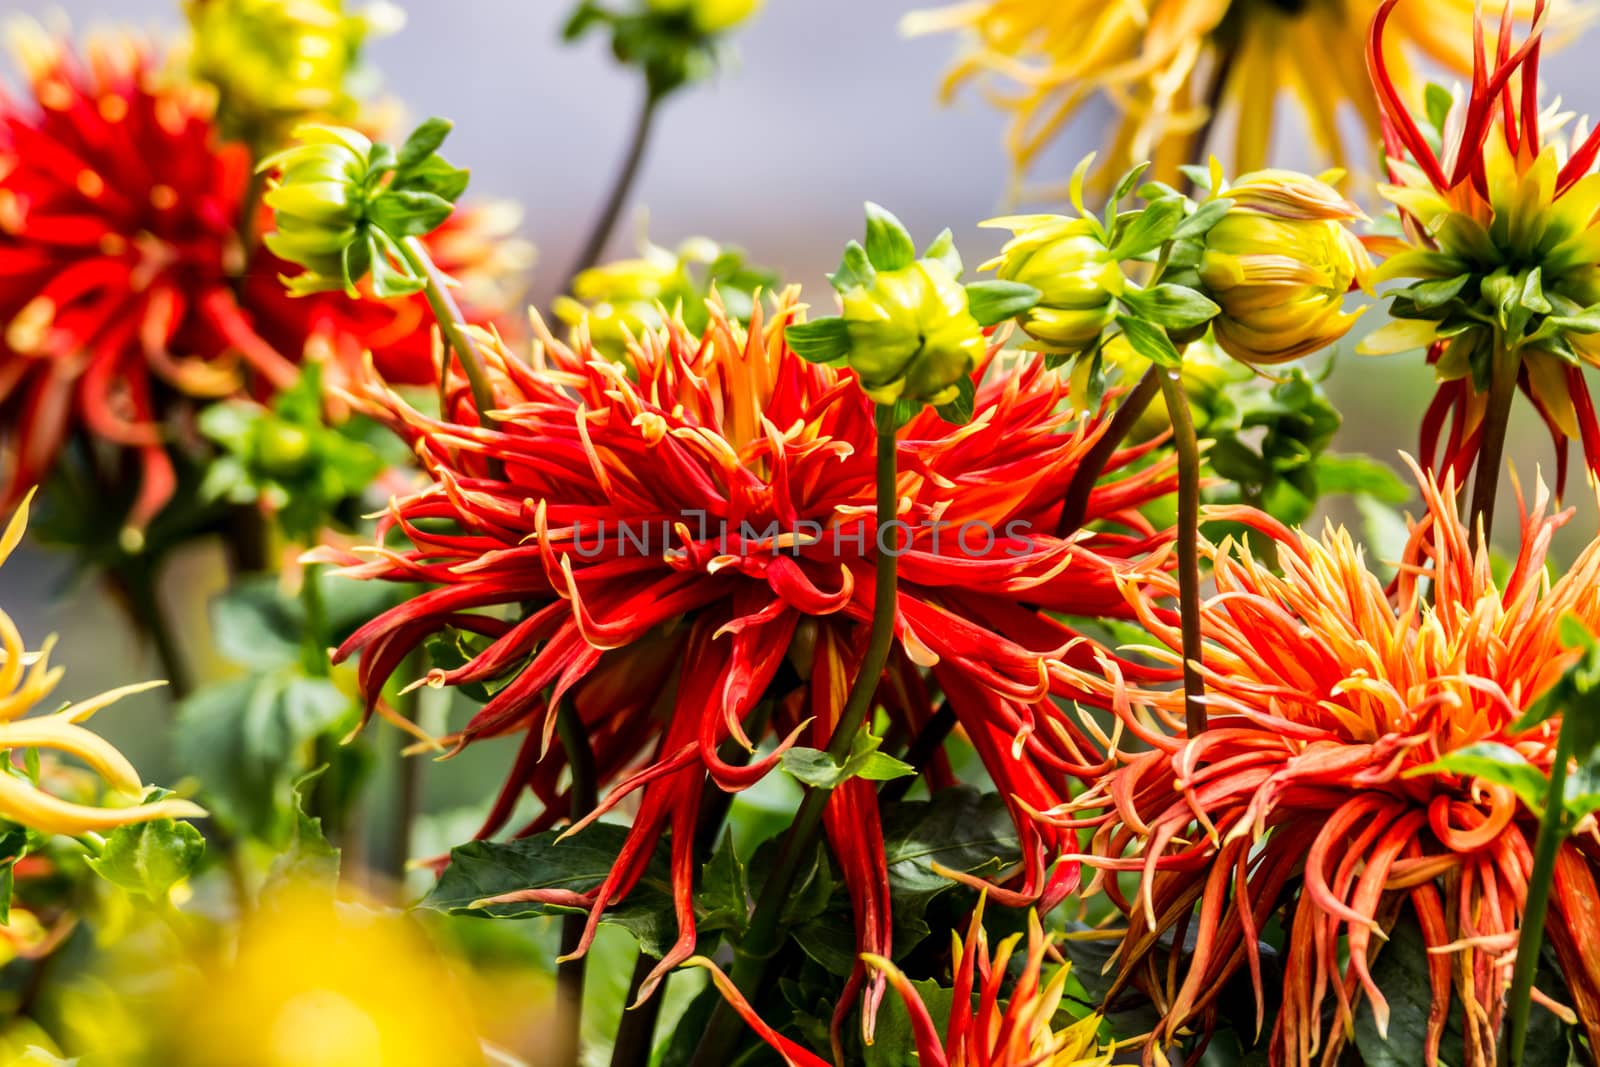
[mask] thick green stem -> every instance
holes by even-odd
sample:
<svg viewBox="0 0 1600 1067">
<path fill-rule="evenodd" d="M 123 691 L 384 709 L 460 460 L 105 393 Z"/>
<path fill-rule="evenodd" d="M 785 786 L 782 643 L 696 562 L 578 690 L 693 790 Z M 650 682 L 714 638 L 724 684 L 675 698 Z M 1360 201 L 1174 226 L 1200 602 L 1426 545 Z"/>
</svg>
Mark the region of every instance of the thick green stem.
<svg viewBox="0 0 1600 1067">
<path fill-rule="evenodd" d="M 448 347 L 455 352 L 467 377 L 481 425 L 492 426 L 495 422 L 490 413 L 495 409 L 495 399 L 485 360 L 467 328 L 461 311 L 449 289 L 447 279 L 436 266 L 419 238 L 408 237 L 398 245 L 407 262 L 415 273 L 426 279 L 424 293 Z"/>
<path fill-rule="evenodd" d="M 570 293 L 578 275 L 599 262 L 628 198 L 642 163 L 661 99 L 657 93 L 647 88 L 631 134 L 626 155 L 594 225 L 563 284 L 563 291 Z"/>
<path fill-rule="evenodd" d="M 1186 723 L 1189 737 L 1196 737 L 1206 729 L 1207 715 L 1203 701 L 1204 683 L 1199 669 L 1203 656 L 1201 624 L 1201 600 L 1199 515 L 1201 474 L 1199 448 L 1195 426 L 1179 371 L 1161 372 L 1160 384 L 1170 415 L 1178 461 L 1179 485 L 1177 539 Z"/>
<path fill-rule="evenodd" d="M 895 426 L 891 407 L 881 406 L 877 409 L 876 545 L 877 549 L 873 614 L 866 653 L 826 750 L 839 763 L 847 756 L 871 706 L 892 647 L 897 600 L 897 553 L 893 544 L 885 551 L 885 536 L 894 533 L 891 524 L 898 512 Z M 808 790 L 785 836 L 755 906 L 744 940 L 737 948 L 731 976 L 736 986 L 754 1003 L 766 982 L 770 959 L 782 946 L 782 915 L 812 851 L 831 789 L 815 787 Z M 725 1067 L 731 1060 L 743 1023 L 724 1000 L 717 1005 L 691 1062 L 691 1067 Z"/>
<path fill-rule="evenodd" d="M 1082 459 L 1067 489 L 1055 536 L 1065 538 L 1083 525 L 1092 491 L 1111 458 L 1135 426 L 1161 388 L 1162 369 L 1152 365 L 1123 399 L 1106 429 Z"/>
<path fill-rule="evenodd" d="M 303 662 L 307 673 L 314 677 L 328 677 L 331 673 L 331 658 L 328 650 L 330 643 L 326 611 L 320 583 L 321 564 L 311 563 L 304 566 L 300 596 L 305 615 L 305 623 L 302 635 Z"/>
<path fill-rule="evenodd" d="M 576 956 L 586 925 L 587 915 L 575 914 L 562 919 L 560 954 L 563 959 L 557 969 L 557 997 L 560 1010 L 558 1016 L 562 1030 L 555 1043 L 556 1055 L 551 1062 L 557 1067 L 575 1067 L 580 1062 L 583 991 L 585 982 L 586 956 Z M 593 752 L 581 717 L 570 701 L 563 701 L 557 709 L 557 733 L 567 757 L 570 777 L 568 819 L 575 822 L 593 809 L 597 801 L 597 785 Z"/>
<path fill-rule="evenodd" d="M 1490 386 L 1481 434 L 1481 442 L 1475 470 L 1469 526 L 1476 537 L 1480 522 L 1482 542 L 1485 546 L 1490 542 L 1496 500 L 1507 433 L 1520 370 L 1520 355 L 1517 350 L 1508 348 L 1497 339 L 1491 370 Z"/>
<path fill-rule="evenodd" d="M 1564 807 L 1565 785 L 1571 753 L 1571 737 L 1566 725 L 1569 718 L 1578 713 L 1578 709 L 1565 709 L 1550 775 L 1544 815 L 1535 844 L 1534 861 L 1523 911 L 1512 983 L 1508 994 L 1509 1060 L 1511 1067 L 1521 1067 L 1524 1057 L 1534 980 L 1537 972 L 1557 856 L 1568 829 Z"/>
</svg>

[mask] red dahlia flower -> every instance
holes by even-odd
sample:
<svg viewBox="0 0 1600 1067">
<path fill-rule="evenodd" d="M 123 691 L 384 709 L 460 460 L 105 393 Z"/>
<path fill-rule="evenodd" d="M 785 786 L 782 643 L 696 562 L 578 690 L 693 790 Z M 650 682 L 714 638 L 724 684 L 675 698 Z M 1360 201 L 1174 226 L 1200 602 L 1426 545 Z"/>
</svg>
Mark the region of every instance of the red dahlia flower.
<svg viewBox="0 0 1600 1067">
<path fill-rule="evenodd" d="M 1183 694 L 1120 685 L 1115 662 L 1105 659 L 1111 681 L 1082 678 L 1119 701 L 1117 714 L 1149 751 L 1122 754 L 1119 767 L 1071 807 L 1096 827 L 1088 862 L 1099 869 L 1095 882 L 1128 916 L 1119 981 L 1145 987 L 1163 1013 L 1152 1048 L 1212 1019 L 1225 981 L 1247 966 L 1262 1005 L 1258 935 L 1283 907 L 1289 910 L 1283 1003 L 1268 1049 L 1273 1064 L 1337 1063 L 1363 999 L 1383 1033 L 1390 1010 L 1370 967 L 1392 924 L 1409 913 L 1426 941 L 1432 993 L 1425 1058 L 1435 1064 L 1452 1003 L 1464 1005 L 1467 1025 L 1460 1064 L 1492 1064 L 1539 822 L 1504 786 L 1427 768 L 1438 757 L 1478 742 L 1510 745 L 1545 772 L 1553 760 L 1560 718 L 1518 735 L 1510 727 L 1572 662 L 1558 640 L 1558 621 L 1569 612 L 1591 627 L 1600 624 L 1600 541 L 1592 542 L 1569 571 L 1553 581 L 1544 567 L 1551 536 L 1571 512 L 1546 517 L 1543 486 L 1523 522 L 1520 552 L 1504 585 L 1494 582 L 1487 551 L 1475 552 L 1446 487 L 1423 483 L 1428 512 L 1412 525 L 1392 597 L 1342 528 L 1312 539 L 1249 509 L 1217 509 L 1216 517 L 1240 520 L 1275 541 L 1280 572 L 1239 544 L 1209 548 L 1217 589 L 1202 611 L 1210 727 L 1196 739 L 1183 735 Z M 1561 850 L 1547 934 L 1560 959 L 1573 1005 L 1593 1041 L 1600 1037 L 1600 838 L 1591 819 Z M 1181 649 L 1181 635 L 1153 606 L 1177 593 L 1175 581 L 1157 572 L 1128 589 L 1142 622 L 1170 649 Z M 1156 957 L 1158 936 L 1193 928 L 1193 954 L 1176 982 Z M 1140 872 L 1138 899 L 1126 899 L 1113 875 Z M 1322 1011 L 1333 997 L 1332 1026 Z M 1055 822 L 1074 822 L 1066 807 Z"/>
<path fill-rule="evenodd" d="M 770 721 L 786 746 L 810 720 L 815 743 L 827 741 L 862 653 L 874 593 L 874 412 L 848 372 L 806 363 L 782 342 L 796 305 L 788 294 L 773 321 L 740 329 L 715 308 L 703 338 L 675 322 L 632 345 L 620 366 L 580 341 L 574 350 L 547 335 L 532 368 L 488 343 L 500 424 L 482 429 L 459 381 L 443 421 L 419 414 L 383 388 L 370 390 L 365 407 L 411 443 L 434 484 L 393 504 L 385 535 L 399 529 L 411 548 L 369 548 L 370 559 L 323 551 L 355 577 L 424 582 L 434 587 L 362 628 L 336 654 L 363 653 L 360 677 L 370 707 L 405 656 L 428 636 L 454 628 L 483 636 L 486 645 L 461 667 L 430 672 L 431 685 L 505 682 L 453 742 L 524 733 L 512 774 L 479 836 L 500 831 L 523 788 L 545 805 L 527 834 L 576 815 L 561 784 L 566 758 L 550 745 L 557 705 L 566 700 L 582 717 L 607 794 L 601 810 L 638 791 L 631 835 L 608 880 L 589 895 L 536 898 L 591 909 L 590 937 L 602 913 L 631 892 L 659 840 L 670 831 L 680 939 L 662 963 L 663 972 L 693 952 L 694 829 L 703 789 L 741 790 L 771 771 L 776 754 L 739 767 L 718 754 L 727 739 L 759 745 Z M 1125 474 L 1094 492 L 1088 513 L 1104 527 L 1063 539 L 1053 535 L 1063 493 L 1104 425 L 1064 414 L 1062 382 L 1038 355 L 994 355 L 970 425 L 954 426 L 925 411 L 900 431 L 898 647 L 876 696 L 901 738 L 916 734 L 932 715 L 932 689 L 941 691 L 1017 816 L 1025 861 L 1012 889 L 993 891 L 1009 903 L 1060 896 L 1075 883 L 1075 868 L 1047 871 L 1064 838 L 1025 813 L 1066 799 L 1068 777 L 1098 772 L 1106 739 L 1052 702 L 1085 695 L 1067 676 L 1064 658 L 1090 666 L 1090 646 L 1054 616 L 1126 613 L 1114 576 L 1162 538 L 1134 509 L 1171 488 L 1168 463 Z M 826 823 L 855 900 L 861 949 L 888 956 L 890 923 L 875 800 L 867 783 L 855 780 L 833 794 Z M 1111 469 L 1126 472 L 1137 451 L 1116 455 Z M 935 785 L 950 779 L 938 762 L 927 772 Z"/>
<path fill-rule="evenodd" d="M 241 392 L 268 393 L 295 380 L 299 360 L 320 347 L 358 370 L 361 351 L 373 349 L 380 367 L 406 381 L 426 381 L 431 329 L 422 296 L 388 304 L 335 297 L 292 302 L 277 279 L 285 265 L 259 249 L 249 261 L 237 231 L 252 170 L 247 149 L 220 141 L 208 95 L 161 69 L 151 51 L 126 38 L 97 38 L 78 54 L 40 29 L 23 29 L 16 48 L 27 79 L 27 98 L 0 97 L 0 454 L 0 508 L 46 478 L 66 441 L 77 433 L 136 454 L 142 483 L 128 523 L 137 530 L 167 503 L 176 476 L 168 448 L 182 402 L 200 402 Z M 475 236 L 481 216 L 467 215 L 429 240 L 446 266 L 470 267 L 489 262 Z"/>
<path fill-rule="evenodd" d="M 870 955 L 866 962 L 892 982 L 907 1008 L 920 1067 L 1105 1067 L 1112 1061 L 1112 1050 L 1101 1051 L 1096 1037 L 1101 1018 L 1092 1014 L 1058 1029 L 1054 1022 L 1070 972 L 1070 963 L 1060 966 L 1048 981 L 1041 981 L 1050 942 L 1034 912 L 1029 915 L 1026 952 L 1014 983 L 1008 973 L 1022 933 L 1010 935 L 992 953 L 982 923 L 982 902 L 972 915 L 965 940 L 953 932 L 951 1016 L 942 1037 L 914 984 L 888 960 Z M 702 956 L 686 961 L 709 971 L 718 989 L 758 1035 L 780 1054 L 788 1067 L 833 1067 L 829 1062 L 768 1026 L 716 964 Z"/>
</svg>

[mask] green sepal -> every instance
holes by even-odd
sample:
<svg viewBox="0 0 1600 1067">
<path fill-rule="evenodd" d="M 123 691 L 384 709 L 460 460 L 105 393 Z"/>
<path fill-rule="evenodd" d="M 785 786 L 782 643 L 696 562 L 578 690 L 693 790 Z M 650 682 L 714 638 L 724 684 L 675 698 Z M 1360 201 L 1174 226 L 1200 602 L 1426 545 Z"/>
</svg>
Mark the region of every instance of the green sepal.
<svg viewBox="0 0 1600 1067">
<path fill-rule="evenodd" d="M 1219 306 L 1198 291 L 1179 285 L 1168 283 L 1141 290 L 1130 287 L 1121 294 L 1121 300 L 1134 314 L 1151 323 L 1173 330 L 1183 330 L 1201 326 L 1215 317 L 1220 311 Z"/>
<path fill-rule="evenodd" d="M 872 266 L 879 271 L 889 271 L 903 269 L 913 263 L 916 257 L 915 247 L 909 232 L 897 217 L 876 203 L 867 202 L 865 206 L 866 222 L 865 250 Z"/>
<path fill-rule="evenodd" d="M 1164 330 L 1160 327 L 1128 315 L 1118 315 L 1116 320 L 1130 344 L 1138 354 L 1158 365 L 1174 369 L 1181 368 L 1182 357 Z"/>
<path fill-rule="evenodd" d="M 992 326 L 1026 312 L 1037 304 L 1042 295 L 1038 289 L 1024 283 L 994 279 L 970 283 L 966 288 L 969 311 L 982 327 Z"/>
<path fill-rule="evenodd" d="M 792 350 L 808 362 L 827 364 L 846 358 L 851 348 L 847 322 L 842 317 L 829 316 L 789 325 L 785 330 L 785 340 Z"/>
</svg>

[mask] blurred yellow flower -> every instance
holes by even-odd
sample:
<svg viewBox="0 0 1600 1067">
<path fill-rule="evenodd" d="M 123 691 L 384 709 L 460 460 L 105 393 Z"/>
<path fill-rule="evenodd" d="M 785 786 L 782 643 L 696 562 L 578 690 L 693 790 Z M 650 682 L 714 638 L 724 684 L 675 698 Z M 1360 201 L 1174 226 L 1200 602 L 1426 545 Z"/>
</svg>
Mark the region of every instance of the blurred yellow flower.
<svg viewBox="0 0 1600 1067">
<path fill-rule="evenodd" d="M 117 795 L 136 800 L 144 791 L 138 772 L 114 746 L 80 724 L 95 713 L 125 696 L 163 684 L 158 682 L 125 686 L 71 705 L 48 715 L 22 717 L 53 691 L 64 672 L 47 664 L 53 638 L 36 654 L 28 655 L 13 620 L 0 609 L 0 751 L 19 749 L 52 749 L 77 757 L 95 771 Z M 78 836 L 154 819 L 178 819 L 205 816 L 204 810 L 186 800 L 172 799 L 120 807 L 98 807 L 67 801 L 43 790 L 8 763 L 0 769 L 0 817 L 44 833 Z M 4 563 L 20 542 L 27 522 L 30 491 L 0 537 L 0 564 Z"/>
<path fill-rule="evenodd" d="M 1156 176 L 1172 180 L 1178 166 L 1204 154 L 1215 107 L 1219 128 L 1233 132 L 1235 172 L 1265 166 L 1280 98 L 1288 94 L 1298 106 L 1312 140 L 1335 166 L 1347 166 L 1346 142 L 1338 123 L 1348 107 L 1362 122 L 1358 144 L 1378 143 L 1380 112 L 1365 69 L 1366 30 L 1380 0 L 976 0 L 907 16 L 902 25 L 907 33 L 965 30 L 971 41 L 943 82 L 946 99 L 974 77 L 985 80 L 989 98 L 1013 115 L 1006 142 L 1020 175 L 1088 101 L 1103 96 L 1118 112 L 1098 175 L 1112 181 L 1133 162 L 1152 158 Z M 1473 0 L 1431 0 L 1397 13 L 1387 62 L 1408 93 L 1421 97 L 1408 68 L 1420 55 L 1457 74 L 1472 71 Z"/>
<path fill-rule="evenodd" d="M 217 87 L 220 118 L 227 134 L 254 143 L 259 151 L 269 149 L 295 124 L 309 118 L 353 119 L 356 106 L 349 89 L 363 43 L 369 36 L 395 28 L 402 19 L 398 8 L 386 3 L 374 3 L 357 13 L 347 12 L 342 0 L 188 0 L 185 6 L 192 32 L 191 66 L 196 77 Z"/>
<path fill-rule="evenodd" d="M 244 922 L 235 959 L 223 966 L 208 967 L 192 1002 L 204 1008 L 185 1015 L 176 1062 L 191 1067 L 352 1067 L 434 1067 L 485 1063 L 475 1027 L 473 1005 L 447 963 L 416 924 L 402 915 L 338 902 L 312 887 L 290 887 Z"/>
</svg>

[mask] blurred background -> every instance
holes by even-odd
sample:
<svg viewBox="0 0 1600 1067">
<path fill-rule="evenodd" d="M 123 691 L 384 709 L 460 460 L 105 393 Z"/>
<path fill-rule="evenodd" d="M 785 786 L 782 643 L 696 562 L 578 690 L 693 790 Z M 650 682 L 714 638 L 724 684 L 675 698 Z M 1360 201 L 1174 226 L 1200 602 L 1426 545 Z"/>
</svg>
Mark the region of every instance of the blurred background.
<svg viewBox="0 0 1600 1067">
<path fill-rule="evenodd" d="M 950 225 L 969 265 L 981 262 L 1000 241 L 974 224 L 1008 206 L 1009 164 L 1000 142 L 1004 118 L 970 91 L 948 109 L 936 100 L 940 78 L 957 45 L 950 37 L 904 40 L 896 24 L 917 0 L 768 0 L 765 11 L 735 36 L 741 59 L 713 83 L 676 96 L 666 105 L 636 188 L 634 205 L 611 245 L 612 256 L 632 253 L 645 208 L 652 238 L 666 246 L 697 233 L 741 245 L 752 258 L 821 295 L 842 243 L 859 232 L 863 199 L 878 200 L 900 215 L 920 241 Z M 446 154 L 473 171 L 472 196 L 514 199 L 524 210 L 523 232 L 539 249 L 529 301 L 546 307 L 567 270 L 619 163 L 638 102 L 639 79 L 615 66 L 600 35 L 573 48 L 558 41 L 566 0 L 409 0 L 405 28 L 372 44 L 369 57 L 410 117 L 445 115 L 458 124 Z M 63 697 L 78 697 L 158 673 L 153 655 L 140 647 L 96 585 L 74 584 L 62 558 L 26 549 L 0 575 L 0 597 L 32 643 L 50 631 L 68 635 L 55 658 L 67 668 Z M 1329 385 L 1346 421 L 1335 446 L 1399 464 L 1398 451 L 1415 449 L 1418 418 L 1432 388 L 1421 354 L 1372 360 L 1352 355 L 1354 335 L 1344 343 Z M 10 0 L 5 11 L 91 30 L 112 20 L 171 34 L 180 24 L 177 0 Z M 485 743 L 458 760 L 427 767 L 425 789 L 429 811 L 468 813 L 503 772 L 511 751 Z M 136 697 L 96 723 L 135 760 L 146 779 L 175 783 L 183 768 L 171 768 L 158 699 Z M 205 601 L 223 585 L 220 555 L 198 550 L 179 561 L 169 586 L 179 627 L 193 637 L 190 654 L 205 663 Z M 1581 113 L 1600 81 L 1580 46 L 1545 59 L 1549 87 Z M 1527 483 L 1540 463 L 1554 475 L 1549 438 L 1526 404 L 1518 406 L 1509 455 Z M 1071 163 L 1101 139 L 1101 113 L 1090 110 L 1037 171 L 1039 180 L 1064 179 Z M 1593 494 L 1575 472 L 1568 497 L 1582 508 L 1557 551 L 1566 559 L 1594 528 Z M 469 836 L 472 826 L 436 813 L 437 848 Z M 1288 136 L 1278 162 L 1312 166 Z M 1514 530 L 1515 501 L 1504 494 L 1500 531 Z"/>
</svg>

